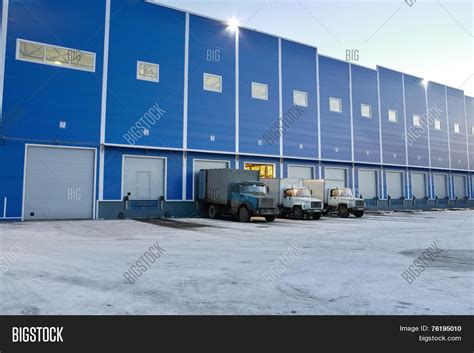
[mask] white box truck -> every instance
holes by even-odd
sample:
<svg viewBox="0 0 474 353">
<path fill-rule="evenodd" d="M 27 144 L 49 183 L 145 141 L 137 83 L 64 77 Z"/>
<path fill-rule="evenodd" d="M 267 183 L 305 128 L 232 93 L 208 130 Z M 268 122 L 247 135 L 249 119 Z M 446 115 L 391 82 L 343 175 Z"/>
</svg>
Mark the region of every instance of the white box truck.
<svg viewBox="0 0 474 353">
<path fill-rule="evenodd" d="M 303 185 L 303 180 L 300 179 L 285 178 L 281 179 L 261 179 L 269 187 L 269 193 L 277 202 L 281 216 L 290 217 L 297 219 L 309 218 L 310 219 L 320 219 L 323 211 L 323 204 L 321 199 L 312 197 L 311 192 L 308 188 Z"/>
<path fill-rule="evenodd" d="M 201 202 L 207 207 L 209 218 L 216 218 L 226 215 L 231 215 L 237 220 L 243 222 L 248 222 L 254 216 L 264 217 L 269 222 L 274 221 L 279 212 L 274 198 L 267 193 L 267 186 L 260 180 L 258 171 L 230 169 L 204 169 L 199 172 L 198 199 Z"/>
<path fill-rule="evenodd" d="M 355 217 L 363 217 L 365 210 L 365 203 L 364 199 L 357 199 L 352 195 L 352 190 L 348 188 L 331 185 L 331 183 L 321 179 L 307 179 L 303 181 L 303 185 L 310 189 L 313 196 L 322 200 L 324 204 L 324 214 L 337 213 L 339 217 L 346 218 L 352 213 Z"/>
</svg>

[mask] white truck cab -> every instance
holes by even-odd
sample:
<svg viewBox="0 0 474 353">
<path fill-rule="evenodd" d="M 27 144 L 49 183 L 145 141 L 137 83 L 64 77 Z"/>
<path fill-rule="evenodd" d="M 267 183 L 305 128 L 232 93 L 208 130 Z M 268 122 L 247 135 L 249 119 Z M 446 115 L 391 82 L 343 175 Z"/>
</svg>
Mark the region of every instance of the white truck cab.
<svg viewBox="0 0 474 353">
<path fill-rule="evenodd" d="M 312 191 L 312 195 L 319 197 L 324 200 L 324 214 L 337 213 L 339 217 L 346 218 L 351 214 L 358 218 L 363 216 L 365 211 L 365 203 L 364 199 L 357 199 L 354 197 L 351 189 L 343 187 L 332 186 L 325 182 L 325 180 L 320 180 L 313 179 L 309 180 L 304 180 L 304 186 L 308 187 Z"/>
<path fill-rule="evenodd" d="M 323 205 L 322 200 L 312 197 L 311 190 L 304 186 L 302 180 L 285 178 L 286 179 L 263 179 L 269 188 L 269 194 L 273 196 L 277 201 L 280 211 L 281 216 L 291 217 L 299 220 L 305 218 L 318 219 L 321 217 L 323 210 Z"/>
</svg>

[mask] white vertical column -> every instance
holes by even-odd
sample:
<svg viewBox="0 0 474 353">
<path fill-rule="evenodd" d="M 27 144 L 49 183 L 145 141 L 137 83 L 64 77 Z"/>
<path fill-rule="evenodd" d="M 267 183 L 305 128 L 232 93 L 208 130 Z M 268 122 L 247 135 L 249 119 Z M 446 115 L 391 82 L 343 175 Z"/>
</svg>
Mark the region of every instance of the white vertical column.
<svg viewBox="0 0 474 353">
<path fill-rule="evenodd" d="M 424 86 L 425 96 L 426 118 L 427 133 L 428 139 L 428 149 L 429 167 L 429 171 L 428 175 L 429 177 L 427 181 L 428 185 L 428 196 L 431 200 L 433 198 L 432 191 L 431 176 L 430 178 L 431 172 L 431 164 L 432 166 L 431 157 L 431 150 L 430 129 L 430 122 L 429 124 L 430 118 L 429 108 L 428 91 L 428 86 L 426 83 Z"/>
<path fill-rule="evenodd" d="M 320 67 L 319 62 L 319 56 L 317 52 L 316 53 L 316 68 L 317 98 L 317 114 L 318 114 L 317 118 L 318 140 L 318 159 L 321 160 L 321 122 L 320 124 L 321 116 L 321 111 L 320 106 L 321 108 L 320 93 L 320 78 L 319 71 Z M 321 178 L 321 165 L 319 165 L 319 174 Z"/>
<path fill-rule="evenodd" d="M 349 63 L 349 81 L 350 103 L 349 101 L 350 107 L 350 118 L 351 140 L 351 149 L 352 171 L 352 190 L 354 196 L 355 194 L 355 161 L 354 140 L 354 134 L 353 113 L 353 97 L 352 76 L 352 65 L 353 64 Z"/>
<path fill-rule="evenodd" d="M 189 39 L 190 17 L 189 13 L 185 13 L 185 33 L 184 56 L 184 79 L 183 110 L 183 140 L 182 144 L 183 148 L 182 169 L 182 201 L 187 199 L 187 143 L 188 138 L 187 134 L 188 128 L 188 103 L 189 81 Z"/>
<path fill-rule="evenodd" d="M 467 117 L 466 102 L 466 98 L 467 97 L 463 96 L 464 109 L 465 127 L 466 143 L 467 161 L 467 169 L 469 172 L 470 168 L 470 162 L 469 143 L 468 136 L 469 130 L 468 126 L 469 128 Z"/>
<path fill-rule="evenodd" d="M 240 74 L 239 71 L 240 67 L 239 54 L 240 43 L 239 41 L 240 37 L 239 32 L 239 28 L 236 28 L 235 33 L 235 142 L 236 164 L 236 169 L 239 169 L 238 156 L 240 148 L 239 139 L 240 132 L 239 131 L 240 127 L 239 123 L 240 115 L 240 96 L 239 98 L 240 90 L 240 82 L 239 78 Z"/>
<path fill-rule="evenodd" d="M 1 42 L 0 51 L 0 125 L 2 124 L 3 114 L 3 102 L 4 82 L 5 62 L 6 48 L 7 32 L 8 22 L 8 18 L 9 0 L 3 0 L 2 9 L 2 21 L 0 29 L 0 44 Z"/>
<path fill-rule="evenodd" d="M 404 124 L 405 138 L 405 143 L 406 159 L 405 157 L 406 163 L 405 162 L 406 168 L 406 174 L 405 172 L 406 180 L 406 184 L 405 188 L 406 198 L 409 199 L 411 198 L 410 189 L 409 177 L 408 168 L 408 152 L 407 131 L 407 120 L 406 107 L 405 86 L 405 76 L 402 72 L 402 83 L 403 105 Z"/>
<path fill-rule="evenodd" d="M 450 133 L 449 114 L 448 102 L 447 91 L 447 87 L 445 86 L 444 85 L 445 95 L 446 118 L 446 125 L 448 140 L 448 155 L 449 167 L 448 198 L 452 198 L 454 194 L 451 170 L 452 166 L 451 157 Z"/>
<path fill-rule="evenodd" d="M 102 89 L 101 114 L 100 133 L 100 140 L 99 163 L 99 200 L 102 201 L 104 192 L 104 174 L 105 140 L 106 118 L 107 96 L 108 65 L 109 52 L 110 22 L 111 0 L 106 0 L 105 24 L 104 31 L 104 47 L 103 66 Z M 95 211 L 98 213 L 98 206 Z"/>
<path fill-rule="evenodd" d="M 278 38 L 278 65 L 279 87 L 279 121 L 280 143 L 280 176 L 282 179 L 284 175 L 282 159 L 283 157 L 283 99 L 282 67 L 282 47 L 281 38 Z"/>
<path fill-rule="evenodd" d="M 383 159 L 383 154 L 382 133 L 382 115 L 381 104 L 380 83 L 380 77 L 378 67 L 377 70 L 377 84 L 378 104 L 379 126 L 379 136 L 380 158 L 380 168 L 381 166 L 380 175 L 380 199 L 385 199 L 384 186 L 384 180 Z"/>
</svg>

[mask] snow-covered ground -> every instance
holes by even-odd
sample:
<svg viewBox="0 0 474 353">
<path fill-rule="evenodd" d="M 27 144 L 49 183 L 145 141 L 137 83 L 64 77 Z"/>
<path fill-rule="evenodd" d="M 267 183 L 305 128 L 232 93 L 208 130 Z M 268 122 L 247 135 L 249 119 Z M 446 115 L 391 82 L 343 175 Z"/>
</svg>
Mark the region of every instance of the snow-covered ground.
<svg viewBox="0 0 474 353">
<path fill-rule="evenodd" d="M 474 252 L 473 241 L 474 210 L 436 212 L 371 214 L 360 219 L 350 218 L 324 217 L 318 221 L 277 220 L 273 223 L 257 221 L 246 224 L 223 220 L 195 219 L 177 220 L 189 223 L 187 227 L 172 223 L 176 228 L 129 220 L 105 221 L 71 221 L 6 223 L 0 224 L 0 314 L 474 314 Z M 156 261 L 143 266 L 147 270 L 132 284 L 122 275 L 157 242 L 164 251 Z M 416 259 L 434 244 L 442 250 L 410 285 L 401 275 Z"/>
</svg>

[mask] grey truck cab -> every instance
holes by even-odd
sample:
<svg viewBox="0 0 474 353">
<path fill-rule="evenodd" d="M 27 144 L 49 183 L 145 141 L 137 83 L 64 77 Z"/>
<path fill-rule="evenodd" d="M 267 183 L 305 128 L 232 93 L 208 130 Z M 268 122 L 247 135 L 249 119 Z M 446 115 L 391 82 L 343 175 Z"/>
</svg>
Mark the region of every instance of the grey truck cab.
<svg viewBox="0 0 474 353">
<path fill-rule="evenodd" d="M 265 183 L 260 180 L 258 171 L 230 169 L 208 169 L 199 171 L 199 179 L 198 200 L 202 202 L 207 208 L 207 213 L 210 218 L 216 218 L 221 216 L 230 215 L 239 221 L 244 222 L 248 222 L 254 216 L 260 216 L 265 218 L 269 222 L 274 221 L 279 212 L 274 198 L 268 194 L 268 188 Z"/>
<path fill-rule="evenodd" d="M 261 179 L 269 186 L 269 194 L 275 198 L 279 207 L 281 216 L 292 217 L 299 220 L 305 218 L 316 219 L 320 219 L 323 211 L 323 205 L 322 200 L 312 197 L 311 190 L 303 185 L 303 180 L 287 178 L 282 179 Z"/>
<path fill-rule="evenodd" d="M 351 214 L 358 218 L 363 216 L 365 212 L 365 203 L 364 199 L 357 199 L 354 197 L 351 189 L 343 187 L 331 186 L 323 180 L 304 180 L 304 185 L 308 187 L 316 197 L 321 197 L 324 202 L 324 214 L 337 213 L 339 217 L 346 218 Z"/>
</svg>

